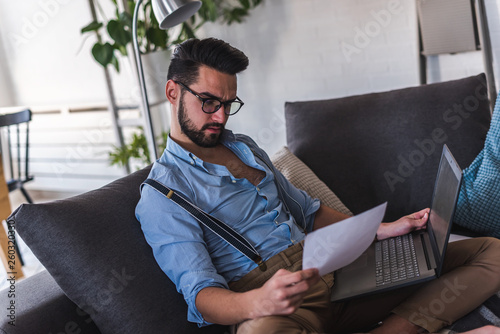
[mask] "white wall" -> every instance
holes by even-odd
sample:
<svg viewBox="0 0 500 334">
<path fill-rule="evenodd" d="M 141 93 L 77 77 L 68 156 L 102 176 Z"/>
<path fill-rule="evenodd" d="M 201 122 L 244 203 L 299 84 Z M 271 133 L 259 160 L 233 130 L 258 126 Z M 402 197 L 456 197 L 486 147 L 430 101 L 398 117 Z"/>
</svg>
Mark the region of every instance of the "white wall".
<svg viewBox="0 0 500 334">
<path fill-rule="evenodd" d="M 401 88 L 418 84 L 417 28 L 415 0 L 265 0 L 244 23 L 225 27 L 216 24 L 208 25 L 199 33 L 200 37 L 212 36 L 224 39 L 245 52 L 250 57 L 250 67 L 239 78 L 239 96 L 246 104 L 239 114 L 231 118 L 228 127 L 250 135 L 271 154 L 286 144 L 283 110 L 285 101 L 324 99 Z M 84 40 L 78 31 L 91 20 L 87 1 L 53 0 L 25 0 L 0 3 L 0 58 L 3 50 L 6 59 L 1 58 L 0 105 L 51 105 L 89 103 L 106 103 L 107 96 L 102 69 L 91 59 L 90 50 L 94 37 Z M 469 54 L 444 56 L 430 60 L 430 81 L 447 80 L 476 74 L 483 71 L 481 53 L 474 52 Z M 486 0 L 495 57 L 495 67 L 498 89 L 500 49 L 500 0 Z M 133 86 L 132 70 L 122 61 L 122 75 L 116 76 L 113 69 L 118 98 L 129 101 L 137 97 L 137 88 Z M 99 0 L 104 6 L 110 0 Z"/>
<path fill-rule="evenodd" d="M 0 32 L 3 42 L 2 46 L 6 57 L 6 63 L 13 81 L 15 98 L 14 104 L 21 105 L 52 105 L 93 103 L 100 102 L 107 103 L 107 94 L 102 67 L 96 65 L 91 55 L 90 50 L 96 39 L 93 35 L 85 38 L 81 35 L 80 29 L 92 21 L 88 1 L 54 0 L 26 0 L 4 2 L 0 3 Z M 120 76 L 115 82 L 119 89 L 130 90 L 130 79 L 122 80 Z M 111 16 L 110 5 L 103 7 Z M 108 4 L 109 0 L 102 0 L 103 5 Z M 126 67 L 123 72 L 127 72 Z"/>
<path fill-rule="evenodd" d="M 2 42 L 2 37 L 0 34 L 0 107 L 13 105 L 15 100 L 15 96 L 14 94 L 11 73 L 7 65 L 6 57 L 4 49 L 2 47 L 3 43 Z"/>
<path fill-rule="evenodd" d="M 471 75 L 484 71 L 483 62 L 483 57 L 481 52 L 468 52 L 464 54 L 432 56 L 428 58 L 429 64 L 429 69 L 428 78 L 429 82 L 433 82 L 444 81 Z M 485 0 L 488 24 L 489 24 L 491 42 L 494 55 L 494 66 L 497 91 L 500 89 L 500 38 L 500 0 Z"/>
<path fill-rule="evenodd" d="M 419 80 L 416 6 L 414 0 L 311 0 L 305 1 L 273 0 L 256 9 L 245 24 L 222 28 L 213 25 L 204 31 L 206 36 L 215 36 L 226 40 L 245 51 L 250 58 L 250 67 L 239 79 L 240 96 L 246 103 L 244 110 L 228 123 L 235 130 L 250 134 L 271 153 L 279 149 L 285 142 L 283 106 L 286 101 L 322 99 L 382 91 L 417 85 Z M 468 54 L 444 56 L 429 61 L 429 81 L 449 80 L 476 74 L 484 71 L 481 54 L 477 51 Z M 498 0 L 486 0 L 496 64 L 500 58 L 500 25 Z M 500 76 L 500 71 L 496 65 L 497 83 Z"/>
<path fill-rule="evenodd" d="M 235 130 L 249 133 L 272 154 L 285 143 L 283 108 L 285 101 L 290 101 L 331 98 L 404 87 L 418 84 L 416 29 L 416 17 L 413 1 L 365 1 L 342 0 L 338 1 L 312 0 L 304 1 L 274 0 L 268 1 L 254 12 L 245 24 L 224 28 L 212 27 L 206 30 L 207 35 L 219 36 L 244 50 L 250 58 L 250 68 L 239 78 L 240 90 L 239 96 L 247 103 L 241 113 L 230 123 Z M 377 22 L 376 17 L 383 18 L 383 26 Z"/>
</svg>

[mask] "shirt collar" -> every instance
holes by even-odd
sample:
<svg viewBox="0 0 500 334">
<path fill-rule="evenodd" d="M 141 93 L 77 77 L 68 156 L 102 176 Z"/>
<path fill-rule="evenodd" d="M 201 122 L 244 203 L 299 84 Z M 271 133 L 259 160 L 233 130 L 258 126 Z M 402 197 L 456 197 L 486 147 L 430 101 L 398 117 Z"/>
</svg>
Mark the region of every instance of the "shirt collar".
<svg viewBox="0 0 500 334">
<path fill-rule="evenodd" d="M 177 143 L 169 137 L 169 141 L 168 139 L 165 151 L 170 153 L 189 163 L 193 162 L 197 164 L 198 163 L 202 163 L 201 159 L 200 159 L 192 153 L 188 151 L 182 147 Z M 225 128 L 222 133 L 220 142 L 228 147 L 228 144 L 235 142 L 236 138 L 232 131 Z"/>
</svg>

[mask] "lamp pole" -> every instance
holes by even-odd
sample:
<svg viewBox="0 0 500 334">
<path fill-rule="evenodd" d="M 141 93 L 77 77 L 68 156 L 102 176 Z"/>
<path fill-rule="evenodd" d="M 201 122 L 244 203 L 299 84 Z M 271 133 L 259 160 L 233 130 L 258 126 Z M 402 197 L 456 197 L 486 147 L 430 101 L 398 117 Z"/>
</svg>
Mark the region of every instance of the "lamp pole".
<svg viewBox="0 0 500 334">
<path fill-rule="evenodd" d="M 141 54 L 138 41 L 137 30 L 139 8 L 143 0 L 137 0 L 134 11 L 132 24 L 133 44 L 142 99 L 141 100 L 143 116 L 145 128 L 144 129 L 151 157 L 155 160 L 158 158 L 158 155 L 149 105 L 146 86 L 144 76 Z M 167 29 L 183 22 L 196 13 L 201 6 L 201 1 L 193 0 L 152 0 L 152 5 L 154 13 L 161 29 Z"/>
<path fill-rule="evenodd" d="M 136 60 L 137 69 L 142 99 L 141 99 L 143 118 L 145 122 L 144 126 L 145 136 L 147 141 L 150 154 L 153 162 L 158 158 L 156 143 L 151 116 L 148 99 L 144 76 L 141 54 L 139 47 L 137 33 L 138 16 L 139 8 L 143 0 L 137 0 L 137 2 L 134 11 L 132 27 L 133 41 L 134 52 Z"/>
</svg>

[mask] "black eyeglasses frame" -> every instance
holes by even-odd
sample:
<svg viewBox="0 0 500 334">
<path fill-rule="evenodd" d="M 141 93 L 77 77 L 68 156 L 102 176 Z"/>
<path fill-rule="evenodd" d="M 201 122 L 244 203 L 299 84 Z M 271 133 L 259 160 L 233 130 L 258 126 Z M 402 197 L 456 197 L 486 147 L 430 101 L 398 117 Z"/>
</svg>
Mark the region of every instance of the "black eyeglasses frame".
<svg viewBox="0 0 500 334">
<path fill-rule="evenodd" d="M 229 116 L 231 116 L 237 113 L 241 108 L 244 104 L 244 102 L 238 97 L 236 97 L 236 99 L 226 101 L 222 101 L 219 99 L 215 97 L 204 98 L 192 90 L 186 85 L 179 81 L 172 80 L 177 84 L 178 84 L 200 100 L 202 103 L 202 108 L 201 108 L 203 112 L 208 114 L 212 114 L 218 111 L 223 104 L 224 106 L 224 113 Z M 205 102 L 210 100 L 219 102 L 219 104 L 214 111 L 209 112 L 205 111 L 204 106 L 205 106 Z M 231 109 L 231 104 L 235 102 L 240 104 L 239 108 L 235 111 L 231 113 L 230 111 Z"/>
</svg>

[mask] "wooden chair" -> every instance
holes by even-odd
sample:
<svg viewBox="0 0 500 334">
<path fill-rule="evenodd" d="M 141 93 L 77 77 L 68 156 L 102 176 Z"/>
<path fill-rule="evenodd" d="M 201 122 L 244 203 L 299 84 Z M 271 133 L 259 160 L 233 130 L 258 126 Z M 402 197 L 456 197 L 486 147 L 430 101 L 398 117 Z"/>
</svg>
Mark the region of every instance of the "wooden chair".
<svg viewBox="0 0 500 334">
<path fill-rule="evenodd" d="M 22 111 L 14 113 L 0 115 L 0 129 L 6 128 L 6 133 L 5 138 L 7 141 L 6 145 L 0 145 L 2 148 L 7 150 L 7 152 L 3 152 L 2 156 L 4 160 L 8 158 L 9 166 L 9 174 L 5 176 L 9 192 L 19 189 L 26 199 L 28 203 L 33 203 L 32 199 L 24 187 L 24 184 L 35 179 L 29 173 L 29 124 L 32 114 L 30 108 Z M 25 136 L 24 140 L 21 140 L 21 131 Z M 12 155 L 15 150 L 15 156 Z M 14 165 L 14 160 L 17 163 Z"/>
<path fill-rule="evenodd" d="M 2 164 L 8 159 L 9 167 L 9 171 L 6 175 L 6 181 L 9 193 L 15 190 L 19 189 L 29 204 L 34 202 L 26 190 L 24 184 L 35 179 L 29 173 L 29 124 L 32 114 L 30 108 L 19 112 L 0 115 L 0 128 L 4 131 L 5 136 L 0 136 L 0 147 L 2 150 Z M 18 248 L 18 244 L 16 241 L 15 247 L 21 266 L 24 265 L 24 262 Z M 7 139 L 5 145 L 2 145 L 1 138 Z M 21 133 L 25 136 L 21 141 Z"/>
</svg>

